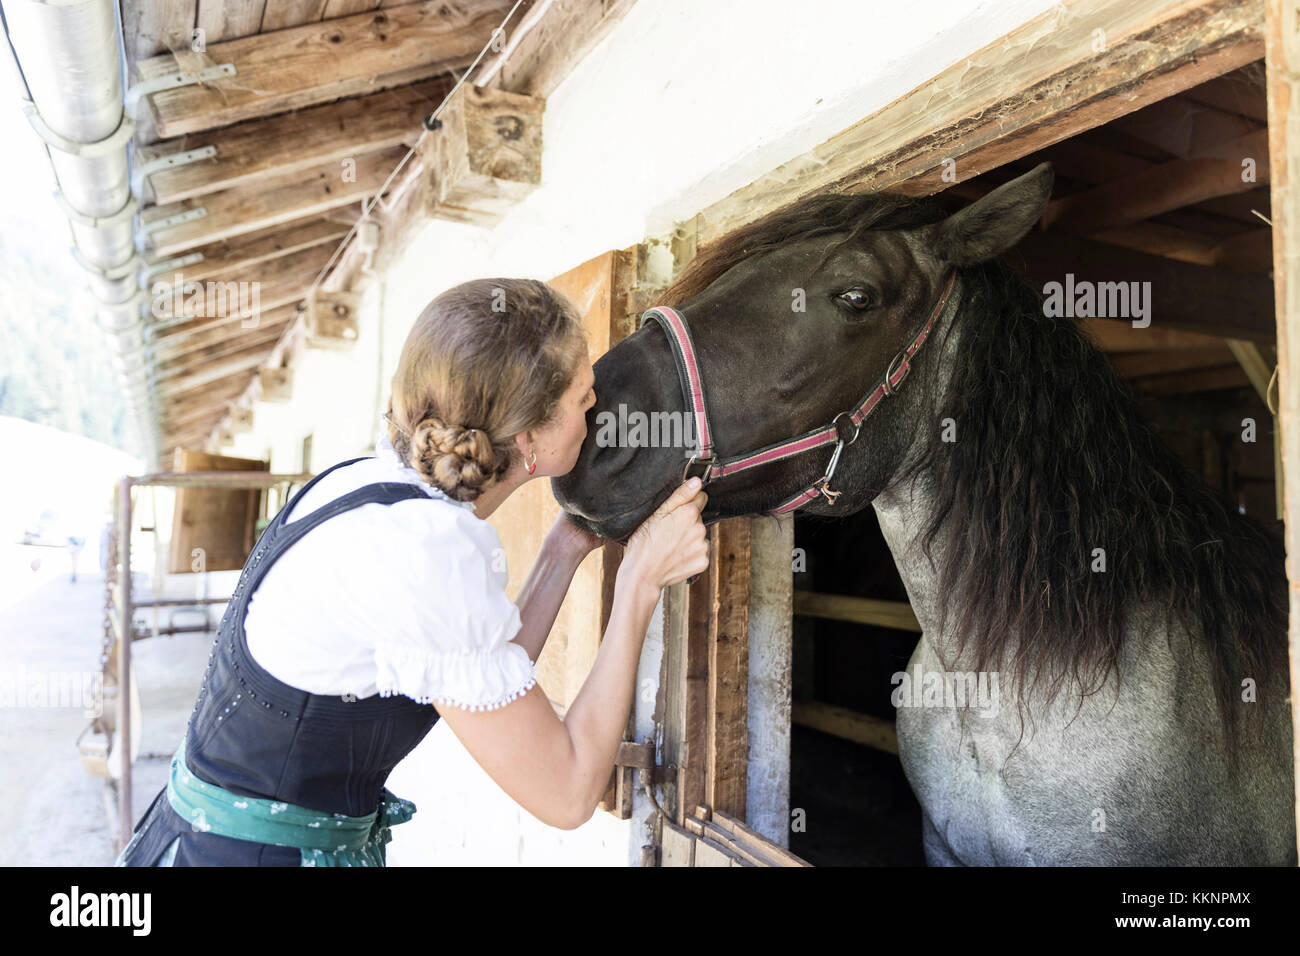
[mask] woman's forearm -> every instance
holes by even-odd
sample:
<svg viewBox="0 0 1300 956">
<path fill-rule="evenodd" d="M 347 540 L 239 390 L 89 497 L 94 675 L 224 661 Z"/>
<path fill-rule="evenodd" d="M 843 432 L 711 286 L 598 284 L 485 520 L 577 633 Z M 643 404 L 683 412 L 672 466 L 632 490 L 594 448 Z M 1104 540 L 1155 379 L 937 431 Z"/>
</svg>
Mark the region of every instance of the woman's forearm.
<svg viewBox="0 0 1300 956">
<path fill-rule="evenodd" d="M 549 533 L 515 601 L 520 613 L 521 629 L 511 641 L 524 647 L 532 661 L 537 661 L 544 647 L 576 570 L 586 554 L 561 544 Z"/>
<path fill-rule="evenodd" d="M 646 631 L 659 597 L 659 591 L 648 587 L 631 574 L 617 577 L 608 625 L 592 669 L 565 715 L 564 722 L 572 740 L 577 777 L 575 783 L 579 805 L 590 814 L 605 790 L 631 712 L 636 684 L 636 673 Z"/>
</svg>

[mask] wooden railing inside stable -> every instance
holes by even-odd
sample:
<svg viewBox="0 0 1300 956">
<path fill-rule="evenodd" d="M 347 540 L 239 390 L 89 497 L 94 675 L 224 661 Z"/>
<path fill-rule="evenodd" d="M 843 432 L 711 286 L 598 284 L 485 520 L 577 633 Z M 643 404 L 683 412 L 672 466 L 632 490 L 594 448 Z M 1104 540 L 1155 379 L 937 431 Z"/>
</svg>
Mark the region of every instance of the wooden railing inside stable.
<svg viewBox="0 0 1300 956">
<path fill-rule="evenodd" d="M 921 628 L 909 603 L 799 590 L 793 592 L 793 613 L 797 616 L 813 617 L 921 633 Z M 897 735 L 893 721 L 817 701 L 793 701 L 791 719 L 793 723 L 894 754 L 898 753 Z"/>
</svg>

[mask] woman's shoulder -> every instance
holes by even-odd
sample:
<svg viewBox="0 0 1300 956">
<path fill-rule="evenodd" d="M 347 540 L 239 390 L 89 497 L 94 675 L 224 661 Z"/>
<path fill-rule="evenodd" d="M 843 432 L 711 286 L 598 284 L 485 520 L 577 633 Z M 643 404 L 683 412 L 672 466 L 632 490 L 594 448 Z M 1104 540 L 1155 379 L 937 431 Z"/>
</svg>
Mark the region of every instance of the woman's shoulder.
<svg viewBox="0 0 1300 956">
<path fill-rule="evenodd" d="M 409 484 L 421 494 L 394 502 L 379 501 L 359 504 L 323 521 L 309 533 L 315 540 L 311 548 L 293 548 L 327 561 L 364 562 L 372 569 L 381 569 L 400 578 L 399 569 L 405 566 L 427 582 L 427 574 L 449 565 L 475 567 L 486 563 L 500 573 L 500 586 L 505 586 L 504 550 L 497 531 L 488 521 L 478 518 L 472 503 L 456 501 L 423 480 L 415 470 L 401 464 L 390 448 L 376 448 L 377 454 L 330 472 L 291 505 L 285 523 L 288 528 L 348 494 L 383 484 Z"/>
</svg>

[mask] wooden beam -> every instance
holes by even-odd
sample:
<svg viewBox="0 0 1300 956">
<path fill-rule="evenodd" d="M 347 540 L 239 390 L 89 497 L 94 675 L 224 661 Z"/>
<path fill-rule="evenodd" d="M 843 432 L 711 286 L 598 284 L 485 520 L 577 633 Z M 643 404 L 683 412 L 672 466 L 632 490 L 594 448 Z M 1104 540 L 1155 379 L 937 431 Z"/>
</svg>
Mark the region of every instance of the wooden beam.
<svg viewBox="0 0 1300 956">
<path fill-rule="evenodd" d="M 1223 239 L 1156 222 L 1138 222 L 1121 228 L 1095 233 L 1091 239 L 1181 261 L 1223 268 L 1230 271 L 1263 274 L 1272 272 L 1271 230 L 1263 228 Z"/>
<path fill-rule="evenodd" d="M 221 275 L 239 272 L 249 267 L 323 244 L 337 245 L 348 234 L 349 224 L 322 218 L 291 222 L 198 247 L 193 251 L 203 255 L 202 261 L 182 268 L 186 281 L 202 281 Z M 169 273 L 163 273 L 156 278 L 164 280 L 169 279 Z M 157 257 L 150 257 L 153 263 L 160 261 Z"/>
<path fill-rule="evenodd" d="M 331 292 L 318 289 L 308 295 L 304 315 L 306 342 L 308 348 L 349 349 L 354 346 L 360 334 L 359 321 L 360 296 L 346 292 Z"/>
<path fill-rule="evenodd" d="M 1141 352 L 1172 349 L 1180 350 L 1202 348 L 1221 348 L 1225 345 L 1222 337 L 1155 327 L 1141 329 L 1133 328 L 1130 322 L 1096 318 L 1085 318 L 1079 323 L 1100 350 L 1110 353 Z"/>
<path fill-rule="evenodd" d="M 564 3 L 536 5 L 533 10 L 522 9 L 516 15 L 518 27 L 507 28 L 507 47 L 494 57 L 485 59 L 475 82 L 481 85 L 542 98 L 549 96 L 584 58 L 600 43 L 635 4 L 635 0 L 602 0 L 598 3 Z"/>
<path fill-rule="evenodd" d="M 232 188 L 253 186 L 268 177 L 308 171 L 312 168 L 333 163 L 336 170 L 341 162 L 381 150 L 415 144 L 423 130 L 422 121 L 450 90 L 453 82 L 449 77 L 439 77 L 427 81 L 264 119 L 247 121 L 224 129 L 187 136 L 182 140 L 139 149 L 142 161 L 169 154 L 211 146 L 217 150 L 214 159 L 157 171 L 150 179 L 154 203 L 167 204 Z"/>
<path fill-rule="evenodd" d="M 1273 239 L 1271 229 L 1258 229 L 1241 235 L 1222 240 L 1214 249 L 1211 262 L 1205 263 L 1234 271 L 1265 273 L 1272 273 L 1272 245 Z"/>
<path fill-rule="evenodd" d="M 150 96 L 159 137 L 171 138 L 413 82 L 467 66 L 486 43 L 511 5 L 505 0 L 462 0 L 455 4 L 433 0 L 211 44 L 204 55 L 185 50 L 139 62 L 140 78 L 149 79 L 177 72 L 178 66 L 191 69 L 210 64 L 233 63 L 238 74 L 211 83 L 166 90 Z"/>
<path fill-rule="evenodd" d="M 897 735 L 894 722 L 825 703 L 806 701 L 795 701 L 792 705 L 791 721 L 795 724 L 807 727 L 889 753 L 898 754 Z"/>
<path fill-rule="evenodd" d="M 243 434 L 252 432 L 254 421 L 253 409 L 245 407 L 232 411 L 231 414 L 230 426 L 233 434 Z"/>
<path fill-rule="evenodd" d="M 254 349 L 259 349 L 267 355 L 287 326 L 289 318 L 273 325 L 267 325 L 254 330 L 250 330 L 250 334 L 237 337 L 229 341 L 213 344 L 201 349 L 156 364 L 151 371 L 151 376 L 157 381 L 184 374 L 189 371 L 207 367 L 216 360 L 245 354 Z"/>
<path fill-rule="evenodd" d="M 1091 240 L 1034 231 L 1015 250 L 1031 283 L 1043 290 L 1051 281 L 1065 285 L 1069 274 L 1076 289 L 1086 288 L 1080 283 L 1147 283 L 1136 288 L 1150 291 L 1148 306 L 1150 326 L 1140 332 L 1161 329 L 1189 331 L 1272 344 L 1275 335 L 1272 286 L 1266 277 L 1231 272 L 1150 255 Z"/>
<path fill-rule="evenodd" d="M 422 139 L 426 177 L 424 182 L 429 216 L 488 227 L 495 225 L 538 186 L 541 176 L 542 132 L 545 104 L 542 99 L 465 83 L 447 104 L 439 119 L 444 123 L 437 136 Z"/>
<path fill-rule="evenodd" d="M 1263 350 L 1257 343 L 1243 340 L 1229 339 L 1227 344 L 1232 354 L 1248 377 L 1251 384 L 1265 404 L 1269 403 L 1269 386 L 1276 363 L 1270 356 L 1266 356 Z"/>
<path fill-rule="evenodd" d="M 150 249 L 157 258 L 177 255 L 198 246 L 322 214 L 330 210 L 360 202 L 377 192 L 405 153 L 403 148 L 397 147 L 358 157 L 354 167 L 335 162 L 322 164 L 288 178 L 275 177 L 263 181 L 257 192 L 235 189 L 145 210 L 141 217 L 145 224 L 201 208 L 206 212 L 199 218 L 157 230 L 148 236 Z"/>
<path fill-rule="evenodd" d="M 508 27 L 505 50 L 485 58 L 472 80 L 481 86 L 543 98 L 549 95 L 609 32 L 633 6 L 634 0 L 603 0 L 599 3 L 522 4 Z M 380 247 L 374 257 L 374 268 L 379 271 L 406 246 L 406 241 L 428 218 L 424 194 L 416 186 L 425 174 L 421 157 L 415 156 L 393 191 L 396 197 L 393 208 L 378 214 L 382 227 Z M 351 290 L 359 258 L 354 241 L 335 267 L 334 272 L 326 281 L 325 288 Z"/>
<path fill-rule="evenodd" d="M 1163 99 L 1117 120 L 1105 132 L 1108 136 L 1121 133 L 1157 147 L 1162 153 L 1183 159 L 1194 159 L 1220 155 L 1217 151 L 1222 145 L 1254 132 L 1266 124 L 1262 121 L 1253 121 L 1235 113 L 1198 103 L 1187 96 L 1198 87 L 1193 87 L 1184 94 Z"/>
<path fill-rule="evenodd" d="M 920 633 L 921 628 L 908 602 L 889 601 L 845 595 L 819 593 L 795 589 L 793 613 L 798 615 L 864 624 Z"/>
<path fill-rule="evenodd" d="M 1234 112 L 1261 123 L 1267 123 L 1267 97 L 1264 82 L 1263 63 L 1242 68 L 1189 90 L 1184 94 L 1185 98 L 1214 107 L 1225 112 Z"/>
<path fill-rule="evenodd" d="M 301 302 L 310 288 L 311 279 L 309 275 L 301 275 L 266 284 L 260 291 L 260 313 L 250 306 L 241 307 L 214 318 L 206 316 L 196 317 L 172 326 L 151 330 L 150 346 L 165 350 L 188 340 L 195 334 L 208 332 L 238 323 L 241 329 L 257 327 L 266 315 L 274 313 L 281 308 Z M 230 334 L 237 334 L 234 329 L 230 329 Z"/>
<path fill-rule="evenodd" d="M 1251 191 L 1268 181 L 1267 130 L 1262 129 L 1214 149 L 1219 155 L 1161 163 L 1135 175 L 1108 182 L 1089 190 L 1052 201 L 1044 212 L 1041 224 L 1047 230 L 1078 235 L 1086 235 L 1122 227 L 1213 198 Z M 1255 163 L 1254 170 L 1248 170 L 1242 165 L 1247 162 Z"/>
<path fill-rule="evenodd" d="M 1251 385 L 1250 379 L 1240 366 L 1234 363 L 1215 368 L 1135 379 L 1133 383 L 1137 390 L 1145 394 L 1168 396 L 1241 388 Z"/>
<path fill-rule="evenodd" d="M 287 403 L 292 397 L 293 369 L 285 367 L 277 368 L 264 368 L 259 373 L 258 379 L 260 383 L 261 391 L 260 397 L 262 401 L 278 403 Z"/>
<path fill-rule="evenodd" d="M 705 793 L 709 806 L 740 818 L 745 817 L 749 739 L 748 724 L 750 567 L 750 517 L 724 519 L 710 528 L 710 562 L 707 574 L 713 595 L 708 637 L 707 760 L 705 770 Z"/>
<path fill-rule="evenodd" d="M 218 378 L 205 379 L 197 383 L 185 382 L 160 384 L 154 391 L 160 406 L 167 404 L 177 404 L 188 399 L 194 399 L 200 404 L 214 404 L 209 397 L 215 389 L 223 398 L 228 396 L 231 389 L 240 389 L 253 374 L 254 364 L 237 368 Z M 194 394 L 201 389 L 202 393 Z"/>
<path fill-rule="evenodd" d="M 164 436 L 174 436 L 185 433 L 203 432 L 204 438 L 226 415 L 230 406 L 230 399 L 224 398 L 219 400 L 215 399 L 201 404 L 191 404 L 187 407 L 177 406 L 164 415 L 161 424 Z"/>
<path fill-rule="evenodd" d="M 228 386 L 221 395 L 214 393 L 182 403 L 178 403 L 165 411 L 160 424 L 163 435 L 174 435 L 186 430 L 202 428 L 207 432 L 211 432 L 216 425 L 225 415 L 233 400 Z"/>
<path fill-rule="evenodd" d="M 239 354 L 208 366 L 188 369 L 174 369 L 175 375 L 164 375 L 154 380 L 153 385 L 160 390 L 164 388 L 173 394 L 179 391 L 185 391 L 229 378 L 231 375 L 252 370 L 264 364 L 275 342 L 268 344 L 259 344 L 245 349 Z"/>
<path fill-rule="evenodd" d="M 199 280 L 193 278 L 187 266 L 173 272 L 156 276 L 150 286 L 150 312 L 154 319 L 162 321 L 185 316 L 216 317 L 202 311 L 218 304 L 217 300 L 234 298 L 236 294 L 247 300 L 259 300 L 262 311 L 274 307 L 262 301 L 262 294 L 286 282 L 293 283 L 315 276 L 327 261 L 332 250 L 328 244 L 317 244 L 277 258 L 263 260 L 237 271 Z M 252 309 L 243 311 L 240 315 L 251 314 Z"/>
<path fill-rule="evenodd" d="M 828 140 L 749 183 L 701 212 L 701 242 L 708 243 L 783 206 L 818 193 L 894 190 L 926 196 L 946 187 L 945 172 L 966 180 L 1256 60 L 1262 55 L 1261 0 L 1212 0 L 1208 3 L 1170 5 L 1166 0 L 1079 0 L 1066 11 L 1056 6 Z M 1093 53 L 1092 32 L 1104 23 L 1107 40 L 1105 52 Z"/>
<path fill-rule="evenodd" d="M 1212 347 L 1147 351 L 1133 351 L 1110 356 L 1112 365 L 1121 377 L 1130 379 L 1163 374 L 1223 366 L 1230 363 L 1233 354 L 1227 347 Z"/>
</svg>

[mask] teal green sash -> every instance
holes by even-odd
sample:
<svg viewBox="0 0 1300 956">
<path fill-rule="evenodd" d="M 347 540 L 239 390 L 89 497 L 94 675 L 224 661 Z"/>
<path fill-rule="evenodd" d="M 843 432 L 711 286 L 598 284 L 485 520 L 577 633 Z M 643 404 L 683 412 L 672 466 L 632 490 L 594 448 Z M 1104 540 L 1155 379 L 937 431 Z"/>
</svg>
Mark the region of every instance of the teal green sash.
<svg viewBox="0 0 1300 956">
<path fill-rule="evenodd" d="M 417 808 L 384 788 L 377 811 L 358 817 L 322 812 L 283 802 L 237 795 L 196 777 L 185 764 L 185 742 L 183 738 L 171 764 L 166 796 L 173 809 L 197 831 L 267 844 L 300 848 L 303 866 L 365 866 L 382 867 L 386 865 L 386 844 L 391 841 L 389 828 L 409 820 Z"/>
</svg>

